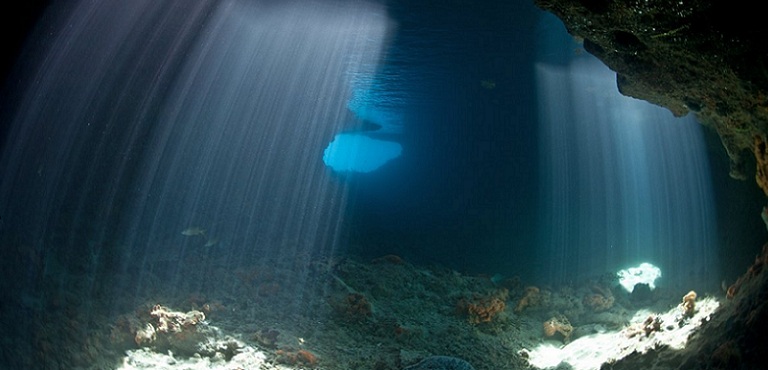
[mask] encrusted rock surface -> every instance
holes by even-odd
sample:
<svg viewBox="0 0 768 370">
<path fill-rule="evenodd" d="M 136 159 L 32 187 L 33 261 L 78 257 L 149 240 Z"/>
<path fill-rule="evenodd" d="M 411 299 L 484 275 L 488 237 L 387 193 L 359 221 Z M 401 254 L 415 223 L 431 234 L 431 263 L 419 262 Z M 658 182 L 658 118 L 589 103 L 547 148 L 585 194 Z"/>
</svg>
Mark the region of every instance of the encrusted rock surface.
<svg viewBox="0 0 768 370">
<path fill-rule="evenodd" d="M 562 20 L 571 34 L 584 40 L 584 48 L 617 73 L 617 88 L 624 94 L 666 107 L 675 115 L 682 116 L 692 111 L 703 124 L 713 128 L 719 134 L 731 160 L 731 177 L 745 179 L 751 171 L 751 154 L 765 152 L 764 144 L 768 130 L 768 48 L 764 47 L 768 29 L 762 25 L 757 3 L 735 4 L 723 1 L 661 0 L 534 0 L 538 6 L 555 14 Z M 756 182 L 768 196 L 768 168 L 763 161 L 757 160 Z"/>
</svg>

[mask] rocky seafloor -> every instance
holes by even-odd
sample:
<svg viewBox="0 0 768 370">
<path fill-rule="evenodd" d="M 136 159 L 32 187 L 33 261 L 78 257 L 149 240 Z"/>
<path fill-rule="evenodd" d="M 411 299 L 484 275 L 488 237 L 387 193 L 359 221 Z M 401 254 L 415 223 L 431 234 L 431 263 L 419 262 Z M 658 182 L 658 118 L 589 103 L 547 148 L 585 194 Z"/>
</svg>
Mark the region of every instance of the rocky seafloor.
<svg viewBox="0 0 768 370">
<path fill-rule="evenodd" d="M 251 268 L 230 268 L 226 258 L 186 261 L 170 274 L 165 266 L 172 261 L 155 255 L 156 265 L 141 274 L 139 299 L 127 293 L 99 301 L 99 294 L 106 295 L 116 278 L 95 280 L 51 275 L 45 279 L 68 280 L 57 289 L 45 290 L 38 296 L 5 301 L 8 314 L 34 317 L 27 333 L 15 333 L 30 340 L 16 343 L 10 322 L 24 318 L 4 317 L 3 361 L 33 369 L 377 369 L 460 369 L 433 359 L 453 359 L 476 369 L 515 369 L 556 367 L 562 369 L 623 368 L 621 357 L 637 358 L 641 352 L 667 353 L 664 367 L 646 364 L 646 368 L 675 368 L 686 361 L 686 339 L 700 330 L 716 333 L 727 327 L 760 319 L 760 295 L 745 293 L 764 287 L 762 269 L 753 267 L 729 292 L 733 299 L 725 299 L 725 292 L 700 292 L 695 296 L 678 291 L 637 289 L 632 295 L 619 286 L 613 273 L 602 274 L 573 286 L 536 286 L 514 277 L 466 275 L 443 267 L 414 265 L 397 256 L 391 255 L 365 261 L 349 257 L 263 261 Z M 694 346 L 700 351 L 712 339 L 703 357 L 707 367 L 714 363 L 745 364 L 750 359 L 737 339 L 717 338 L 714 334 Z"/>
</svg>

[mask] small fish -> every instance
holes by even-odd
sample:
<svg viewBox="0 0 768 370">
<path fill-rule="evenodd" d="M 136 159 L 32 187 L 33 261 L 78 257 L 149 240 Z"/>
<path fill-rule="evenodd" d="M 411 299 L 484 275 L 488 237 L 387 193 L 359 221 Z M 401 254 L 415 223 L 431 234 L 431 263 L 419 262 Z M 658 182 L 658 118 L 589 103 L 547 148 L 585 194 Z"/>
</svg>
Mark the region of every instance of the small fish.
<svg viewBox="0 0 768 370">
<path fill-rule="evenodd" d="M 205 229 L 198 227 L 191 227 L 182 231 L 181 234 L 187 236 L 205 236 Z"/>
<path fill-rule="evenodd" d="M 215 238 L 209 238 L 204 245 L 204 247 L 211 247 L 216 245 L 219 241 L 219 239 L 214 237 Z"/>
</svg>

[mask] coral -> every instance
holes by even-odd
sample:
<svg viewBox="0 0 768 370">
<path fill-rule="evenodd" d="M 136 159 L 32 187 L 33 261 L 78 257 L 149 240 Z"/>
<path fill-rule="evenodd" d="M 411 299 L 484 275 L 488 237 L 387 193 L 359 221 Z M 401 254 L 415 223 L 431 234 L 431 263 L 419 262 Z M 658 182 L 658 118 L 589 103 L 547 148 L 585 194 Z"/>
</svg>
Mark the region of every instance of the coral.
<svg viewBox="0 0 768 370">
<path fill-rule="evenodd" d="M 544 335 L 547 337 L 552 337 L 558 333 L 562 336 L 563 343 L 567 343 L 573 331 L 573 327 L 565 316 L 561 315 L 557 315 L 544 322 L 543 325 Z"/>
<path fill-rule="evenodd" d="M 693 317 L 695 310 L 695 302 L 697 295 L 695 291 L 691 291 L 682 298 L 682 302 L 680 306 L 683 312 L 682 313 L 684 318 L 688 318 Z"/>
<path fill-rule="evenodd" d="M 430 356 L 415 364 L 402 369 L 405 370 L 474 370 L 474 368 L 467 362 L 459 358 L 446 356 Z"/>
<path fill-rule="evenodd" d="M 650 335 L 653 332 L 657 332 L 661 330 L 662 321 L 660 317 L 656 316 L 649 316 L 642 324 L 643 331 L 646 337 Z"/>
<path fill-rule="evenodd" d="M 149 315 L 155 319 L 155 330 L 159 333 L 177 333 L 181 332 L 186 328 L 192 327 L 205 320 L 205 316 L 203 312 L 193 310 L 186 313 L 170 311 L 168 308 L 160 305 L 155 305 Z"/>
<path fill-rule="evenodd" d="M 534 286 L 530 286 L 525 289 L 524 296 L 519 300 L 513 312 L 519 313 L 526 309 L 526 308 L 538 305 L 540 302 L 540 289 Z"/>
<path fill-rule="evenodd" d="M 203 357 L 218 358 L 216 357 L 222 358 L 226 361 L 232 360 L 237 354 L 241 353 L 245 345 L 241 342 L 231 337 L 214 340 L 211 336 L 205 341 L 199 344 L 198 342 L 196 355 L 199 355 Z"/>
<path fill-rule="evenodd" d="M 204 340 L 211 330 L 204 324 L 205 316 L 203 312 L 193 310 L 185 313 L 173 311 L 164 306 L 157 304 L 152 307 L 147 317 L 146 311 L 137 313 L 140 318 L 134 319 L 128 318 L 119 326 L 123 328 L 127 324 L 132 332 L 135 344 L 140 347 L 151 347 L 159 352 L 171 350 L 175 353 L 184 356 L 190 356 L 198 352 L 198 344 Z M 113 337 L 120 339 L 114 335 L 114 328 Z"/>
<path fill-rule="evenodd" d="M 280 333 L 277 330 L 273 329 L 264 328 L 259 331 L 253 335 L 253 339 L 258 343 L 263 346 L 267 348 L 277 348 L 277 343 L 278 337 Z"/>
<path fill-rule="evenodd" d="M 373 312 L 371 304 L 363 294 L 359 293 L 349 293 L 341 302 L 336 304 L 335 307 L 336 311 L 347 320 L 356 321 L 360 321 L 372 316 Z"/>
<path fill-rule="evenodd" d="M 149 323 L 147 323 L 144 328 L 138 329 L 134 337 L 135 342 L 138 346 L 142 346 L 147 345 L 153 343 L 156 339 L 156 331 L 153 325 Z"/>
<path fill-rule="evenodd" d="M 490 298 L 481 300 L 475 303 L 470 303 L 467 307 L 467 311 L 470 323 L 476 324 L 483 322 L 490 322 L 495 316 L 506 308 L 505 302 L 497 298 Z"/>
<path fill-rule="evenodd" d="M 502 289 L 492 296 L 482 297 L 474 297 L 473 299 L 469 300 L 462 298 L 457 304 L 457 311 L 461 314 L 467 315 L 470 323 L 475 324 L 490 322 L 500 313 L 506 309 L 506 305 L 505 301 L 508 296 L 508 290 Z"/>
<path fill-rule="evenodd" d="M 595 312 L 601 312 L 605 311 L 609 309 L 613 306 L 614 301 L 613 297 L 607 298 L 599 294 L 589 294 L 583 298 L 583 304 L 590 309 Z"/>
<path fill-rule="evenodd" d="M 314 366 L 318 361 L 318 359 L 316 355 L 311 352 L 307 350 L 298 350 L 296 353 L 298 361 L 301 364 L 309 366 Z"/>
<path fill-rule="evenodd" d="M 641 323 L 637 323 L 632 325 L 628 327 L 623 331 L 624 335 L 628 338 L 632 338 L 638 336 L 636 335 L 642 334 L 646 337 L 650 336 L 651 333 L 661 331 L 661 327 L 663 322 L 659 316 L 650 315 Z"/>
<path fill-rule="evenodd" d="M 583 302 L 584 306 L 589 307 L 592 311 L 597 312 L 601 312 L 606 311 L 613 307 L 615 299 L 611 291 L 596 285 L 592 287 L 593 292 L 584 297 Z"/>
<path fill-rule="evenodd" d="M 317 365 L 318 359 L 316 355 L 309 351 L 304 349 L 301 349 L 296 351 L 286 350 L 279 350 L 275 352 L 277 362 L 288 365 L 299 365 L 309 367 L 314 367 Z"/>
</svg>

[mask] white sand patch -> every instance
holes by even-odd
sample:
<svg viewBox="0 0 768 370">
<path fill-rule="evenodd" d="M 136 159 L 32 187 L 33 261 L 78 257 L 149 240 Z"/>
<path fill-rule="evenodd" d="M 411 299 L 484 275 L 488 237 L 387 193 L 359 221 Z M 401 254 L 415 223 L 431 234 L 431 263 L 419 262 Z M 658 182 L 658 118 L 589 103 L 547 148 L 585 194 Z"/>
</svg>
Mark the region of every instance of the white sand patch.
<svg viewBox="0 0 768 370">
<path fill-rule="evenodd" d="M 128 351 L 119 370 L 157 369 L 162 370 L 229 370 L 236 369 L 283 368 L 272 365 L 267 366 L 265 354 L 251 347 L 240 348 L 240 352 L 228 361 L 223 358 L 217 357 L 204 357 L 196 356 L 189 358 L 177 358 L 171 353 L 160 353 L 154 352 L 146 348 Z"/>
<path fill-rule="evenodd" d="M 205 331 L 213 336 L 207 338 L 206 342 L 201 344 L 201 353 L 208 353 L 209 355 L 196 354 L 192 356 L 176 356 L 171 350 L 163 353 L 148 347 L 127 351 L 122 363 L 116 370 L 133 370 L 146 369 L 169 370 L 222 370 L 245 369 L 280 370 L 287 370 L 292 368 L 286 366 L 268 362 L 266 354 L 262 351 L 230 336 L 218 336 L 220 329 L 210 326 L 211 330 Z"/>
<path fill-rule="evenodd" d="M 663 314 L 655 314 L 646 310 L 640 310 L 633 317 L 629 326 L 623 330 L 616 332 L 607 332 L 581 337 L 564 346 L 558 346 L 551 343 L 544 343 L 528 352 L 529 362 L 532 366 L 542 369 L 555 367 L 561 363 L 566 363 L 576 370 L 586 370 L 599 369 L 602 364 L 608 361 L 620 359 L 635 351 L 645 354 L 649 349 L 659 346 L 668 346 L 674 349 L 683 349 L 688 338 L 702 323 L 708 321 L 720 303 L 714 298 L 708 297 L 696 302 L 696 313 L 689 319 L 681 320 L 681 308 L 675 307 Z M 649 316 L 658 317 L 661 322 L 661 330 L 650 332 L 646 337 L 642 329 L 644 323 Z"/>
</svg>

